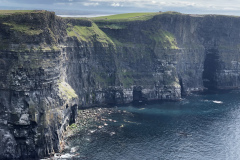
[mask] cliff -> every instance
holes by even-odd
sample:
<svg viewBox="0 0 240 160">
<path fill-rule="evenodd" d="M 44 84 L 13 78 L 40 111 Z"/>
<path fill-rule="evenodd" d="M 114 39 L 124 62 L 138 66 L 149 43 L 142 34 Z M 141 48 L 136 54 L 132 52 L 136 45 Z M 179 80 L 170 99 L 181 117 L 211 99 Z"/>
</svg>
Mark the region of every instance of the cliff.
<svg viewBox="0 0 240 160">
<path fill-rule="evenodd" d="M 144 101 L 153 100 L 179 100 L 182 95 L 186 95 L 194 91 L 201 91 L 205 89 L 232 89 L 239 88 L 240 80 L 239 73 L 240 21 L 239 17 L 214 15 L 188 15 L 172 12 L 160 13 L 125 19 L 111 18 L 89 19 L 74 19 L 57 17 L 54 13 L 45 11 L 31 11 L 29 12 L 0 15 L 0 142 L 0 155 L 3 159 L 22 158 L 32 158 L 43 157 L 62 150 L 62 138 L 69 124 L 74 123 L 77 109 L 83 107 Z"/>
</svg>

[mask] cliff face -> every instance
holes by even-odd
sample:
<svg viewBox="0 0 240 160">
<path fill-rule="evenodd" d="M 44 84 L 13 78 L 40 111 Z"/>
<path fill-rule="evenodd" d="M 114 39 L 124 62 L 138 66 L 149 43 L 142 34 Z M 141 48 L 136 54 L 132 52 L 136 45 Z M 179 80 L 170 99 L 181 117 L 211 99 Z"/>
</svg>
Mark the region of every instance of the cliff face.
<svg viewBox="0 0 240 160">
<path fill-rule="evenodd" d="M 185 15 L 173 13 L 163 13 L 155 16 L 151 19 L 142 21 L 114 21 L 100 20 L 95 22 L 85 19 L 63 19 L 56 16 L 52 12 L 38 11 L 34 12 L 8 15 L 0 17 L 0 136 L 1 140 L 0 149 L 0 157 L 9 158 L 43 157 L 52 153 L 61 151 L 62 138 L 68 125 L 74 123 L 77 107 L 99 105 L 128 103 L 133 101 L 160 100 L 175 100 L 180 99 L 182 95 L 195 91 L 200 91 L 207 88 L 212 89 L 231 89 L 239 87 L 239 75 L 240 20 L 236 17 L 209 15 L 204 16 L 198 15 Z"/>
<path fill-rule="evenodd" d="M 239 68 L 238 66 L 239 60 L 238 56 L 239 54 L 239 45 L 240 41 L 239 36 L 239 28 L 240 22 L 238 17 L 210 15 L 203 16 L 199 15 L 177 15 L 171 16 L 169 15 L 164 17 L 164 16 L 155 17 L 155 21 L 163 21 L 163 28 L 174 34 L 177 40 L 177 43 L 180 49 L 180 53 L 177 67 L 180 79 L 183 84 L 182 88 L 185 92 L 194 89 L 200 89 L 204 87 L 210 89 L 228 89 L 239 88 L 239 76 L 238 72 Z"/>
<path fill-rule="evenodd" d="M 15 158 L 27 158 L 42 157 L 50 154 L 54 151 L 58 151 L 61 149 L 59 145 L 64 132 L 69 123 L 73 123 L 78 102 L 78 98 L 75 92 L 65 80 L 66 74 L 65 58 L 60 47 L 61 42 L 66 35 L 66 32 L 60 28 L 64 26 L 64 22 L 52 13 L 48 12 L 17 14 L 1 18 L 0 45 L 1 43 L 0 60 L 0 135 L 1 141 L 0 148 L 0 158 Z"/>
</svg>

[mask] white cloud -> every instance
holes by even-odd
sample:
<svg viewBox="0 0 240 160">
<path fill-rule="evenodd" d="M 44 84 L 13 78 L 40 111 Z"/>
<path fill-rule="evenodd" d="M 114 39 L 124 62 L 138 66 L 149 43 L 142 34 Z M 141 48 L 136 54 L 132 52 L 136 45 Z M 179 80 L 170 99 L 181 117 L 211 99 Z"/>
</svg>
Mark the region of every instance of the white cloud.
<svg viewBox="0 0 240 160">
<path fill-rule="evenodd" d="M 225 7 L 227 8 L 223 8 L 223 10 L 235 11 L 239 11 L 239 8 L 237 7 L 233 8 L 235 7 Z"/>
<path fill-rule="evenodd" d="M 111 6 L 116 7 L 121 7 L 124 6 L 119 3 L 112 3 Z"/>
<path fill-rule="evenodd" d="M 55 3 L 55 5 L 66 6 L 70 5 L 70 6 L 74 4 L 71 3 Z"/>
<path fill-rule="evenodd" d="M 99 5 L 98 1 L 97 3 L 88 3 L 86 2 L 82 4 L 85 6 L 98 6 Z"/>
<path fill-rule="evenodd" d="M 229 1 L 223 0 L 197 0 L 199 1 L 191 0 L 90 0 L 88 1 L 97 2 L 111 2 L 112 4 L 112 6 L 120 6 L 120 4 L 124 3 L 125 6 L 141 6 L 143 7 L 147 5 L 147 6 L 151 6 L 156 7 L 161 5 L 162 6 L 169 7 L 167 6 L 174 7 L 179 7 L 194 6 L 203 8 L 206 7 L 210 6 L 214 6 L 220 9 L 231 7 L 237 6 L 240 7 L 240 6 L 237 2 L 239 1 L 237 0 L 233 0 Z"/>
</svg>

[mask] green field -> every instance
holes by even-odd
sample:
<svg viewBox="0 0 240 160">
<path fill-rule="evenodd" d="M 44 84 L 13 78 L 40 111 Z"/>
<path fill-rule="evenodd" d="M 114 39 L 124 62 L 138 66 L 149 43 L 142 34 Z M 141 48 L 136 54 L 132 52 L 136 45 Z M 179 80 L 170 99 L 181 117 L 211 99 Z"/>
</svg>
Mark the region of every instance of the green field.
<svg viewBox="0 0 240 160">
<path fill-rule="evenodd" d="M 132 13 L 120 14 L 108 16 L 97 17 L 91 18 L 93 21 L 129 21 L 142 20 L 146 20 L 150 19 L 154 16 L 160 14 L 159 12 L 148 12 L 146 13 Z"/>
<path fill-rule="evenodd" d="M 11 27 L 11 29 L 16 31 L 30 35 L 38 35 L 43 32 L 43 31 L 39 29 L 35 29 L 31 26 L 26 25 L 22 24 L 17 24 L 13 22 L 3 22 L 5 23 L 1 23 L 3 24 Z"/>
<path fill-rule="evenodd" d="M 38 11 L 30 10 L 0 10 L 0 15 L 5 15 L 17 13 L 21 13 L 32 12 L 36 12 Z"/>
<path fill-rule="evenodd" d="M 68 36 L 72 37 L 76 37 L 79 41 L 91 42 L 95 40 L 102 43 L 102 44 L 106 44 L 111 43 L 113 44 L 112 40 L 101 30 L 98 27 L 94 22 L 93 25 L 91 27 L 81 26 L 73 26 L 69 24 L 68 25 L 67 32 Z"/>
</svg>

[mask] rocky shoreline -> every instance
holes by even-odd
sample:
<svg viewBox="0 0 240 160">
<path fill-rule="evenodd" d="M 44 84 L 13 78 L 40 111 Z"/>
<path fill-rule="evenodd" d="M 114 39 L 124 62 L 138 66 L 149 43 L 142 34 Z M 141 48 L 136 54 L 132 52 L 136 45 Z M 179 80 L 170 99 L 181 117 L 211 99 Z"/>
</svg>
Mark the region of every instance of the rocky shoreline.
<svg viewBox="0 0 240 160">
<path fill-rule="evenodd" d="M 48 160 L 60 158 L 64 159 L 73 159 L 86 158 L 88 157 L 84 157 L 78 153 L 78 146 L 73 146 L 74 141 L 77 137 L 90 137 L 91 135 L 99 133 L 104 133 L 110 136 L 115 136 L 113 135 L 118 134 L 113 130 L 111 130 L 111 125 L 108 124 L 116 123 L 114 124 L 120 129 L 124 127 L 124 125 L 114 118 L 114 114 L 122 114 L 124 118 L 125 117 L 127 116 L 129 117 L 134 116 L 130 113 L 124 110 L 120 110 L 116 105 L 115 107 L 109 108 L 98 108 L 100 107 L 89 108 L 78 110 L 78 115 L 76 119 L 76 122 L 70 125 L 67 129 L 65 133 L 63 141 L 60 142 L 60 146 L 61 148 L 60 153 L 56 153 L 49 158 L 45 158 L 44 160 Z M 87 141 L 91 141 L 90 138 L 86 138 L 85 140 Z"/>
</svg>

